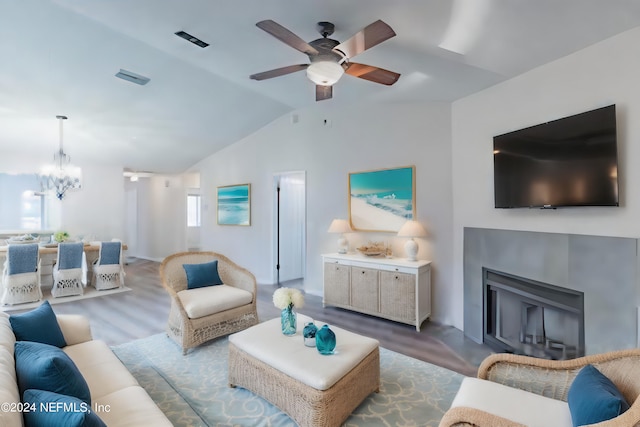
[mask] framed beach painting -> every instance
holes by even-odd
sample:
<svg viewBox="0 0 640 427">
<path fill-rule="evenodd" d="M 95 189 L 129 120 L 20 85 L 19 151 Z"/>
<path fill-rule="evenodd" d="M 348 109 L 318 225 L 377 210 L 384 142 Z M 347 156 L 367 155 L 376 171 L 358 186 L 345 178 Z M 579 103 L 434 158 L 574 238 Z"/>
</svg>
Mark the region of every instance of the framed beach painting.
<svg viewBox="0 0 640 427">
<path fill-rule="evenodd" d="M 351 173 L 349 175 L 349 219 L 353 230 L 370 231 L 397 232 L 407 220 L 414 219 L 416 215 L 415 208 L 415 166 Z"/>
<path fill-rule="evenodd" d="M 217 223 L 220 225 L 240 225 L 249 226 L 251 214 L 250 203 L 250 184 L 242 184 L 238 185 L 222 186 L 217 188 Z"/>
</svg>

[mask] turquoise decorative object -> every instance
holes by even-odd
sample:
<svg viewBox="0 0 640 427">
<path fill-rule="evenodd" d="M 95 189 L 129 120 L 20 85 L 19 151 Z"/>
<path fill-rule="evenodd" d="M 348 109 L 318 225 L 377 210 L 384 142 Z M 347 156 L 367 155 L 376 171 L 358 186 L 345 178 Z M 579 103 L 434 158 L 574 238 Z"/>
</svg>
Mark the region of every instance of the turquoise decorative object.
<svg viewBox="0 0 640 427">
<path fill-rule="evenodd" d="M 282 333 L 287 336 L 295 335 L 297 327 L 297 322 L 296 313 L 292 304 L 285 308 L 281 310 L 281 325 Z"/>
<path fill-rule="evenodd" d="M 325 323 L 316 333 L 316 347 L 319 353 L 324 355 L 328 355 L 333 354 L 334 350 L 336 346 L 336 337 L 334 332 Z"/>
<path fill-rule="evenodd" d="M 315 347 L 316 345 L 316 338 L 317 328 L 313 322 L 309 322 L 303 329 L 303 337 L 305 346 L 311 347 Z"/>
</svg>

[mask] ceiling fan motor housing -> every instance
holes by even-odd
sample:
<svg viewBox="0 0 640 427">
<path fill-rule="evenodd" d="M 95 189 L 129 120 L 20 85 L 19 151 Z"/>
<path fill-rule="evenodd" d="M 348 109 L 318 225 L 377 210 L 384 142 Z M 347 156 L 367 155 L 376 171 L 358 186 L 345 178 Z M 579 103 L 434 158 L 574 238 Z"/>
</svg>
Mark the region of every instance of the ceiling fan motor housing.
<svg viewBox="0 0 640 427">
<path fill-rule="evenodd" d="M 333 23 L 325 21 L 321 21 L 317 23 L 317 29 L 320 34 L 325 38 L 333 34 L 335 27 Z"/>
<path fill-rule="evenodd" d="M 320 53 L 317 55 L 309 55 L 309 58 L 312 63 L 316 61 L 331 61 L 340 62 L 347 59 L 345 55 L 333 50 L 337 46 L 341 43 L 337 40 L 326 38 L 320 38 L 308 43 Z"/>
</svg>

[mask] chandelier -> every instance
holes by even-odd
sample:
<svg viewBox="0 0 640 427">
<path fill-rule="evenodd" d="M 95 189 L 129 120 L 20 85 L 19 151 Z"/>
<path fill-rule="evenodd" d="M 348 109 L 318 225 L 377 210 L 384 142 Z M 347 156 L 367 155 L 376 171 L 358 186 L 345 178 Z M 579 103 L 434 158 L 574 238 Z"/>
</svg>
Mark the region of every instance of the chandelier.
<svg viewBox="0 0 640 427">
<path fill-rule="evenodd" d="M 56 197 L 61 201 L 64 197 L 67 190 L 81 189 L 81 168 L 74 166 L 70 163 L 71 159 L 63 150 L 63 120 L 67 120 L 66 116 L 59 115 L 55 117 L 59 120 L 59 150 L 54 155 L 54 162 L 44 167 L 41 172 L 40 177 L 40 184 L 43 192 L 55 192 Z"/>
</svg>

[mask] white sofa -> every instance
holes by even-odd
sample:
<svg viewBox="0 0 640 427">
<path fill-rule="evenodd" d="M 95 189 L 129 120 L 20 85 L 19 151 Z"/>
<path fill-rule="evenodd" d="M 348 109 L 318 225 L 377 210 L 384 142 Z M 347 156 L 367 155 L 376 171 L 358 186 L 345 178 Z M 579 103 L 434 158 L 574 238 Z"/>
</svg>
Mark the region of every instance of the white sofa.
<svg viewBox="0 0 640 427">
<path fill-rule="evenodd" d="M 105 343 L 92 338 L 88 320 L 84 316 L 74 315 L 58 315 L 57 319 L 67 344 L 62 350 L 72 359 L 87 382 L 91 395 L 92 407 L 105 424 L 110 427 L 173 426 L 149 396 Z M 0 401 L 3 405 L 0 411 L 0 426 L 23 426 L 22 414 L 11 409 L 19 408 L 20 397 L 16 376 L 14 356 L 15 337 L 7 313 L 0 313 Z"/>
</svg>

